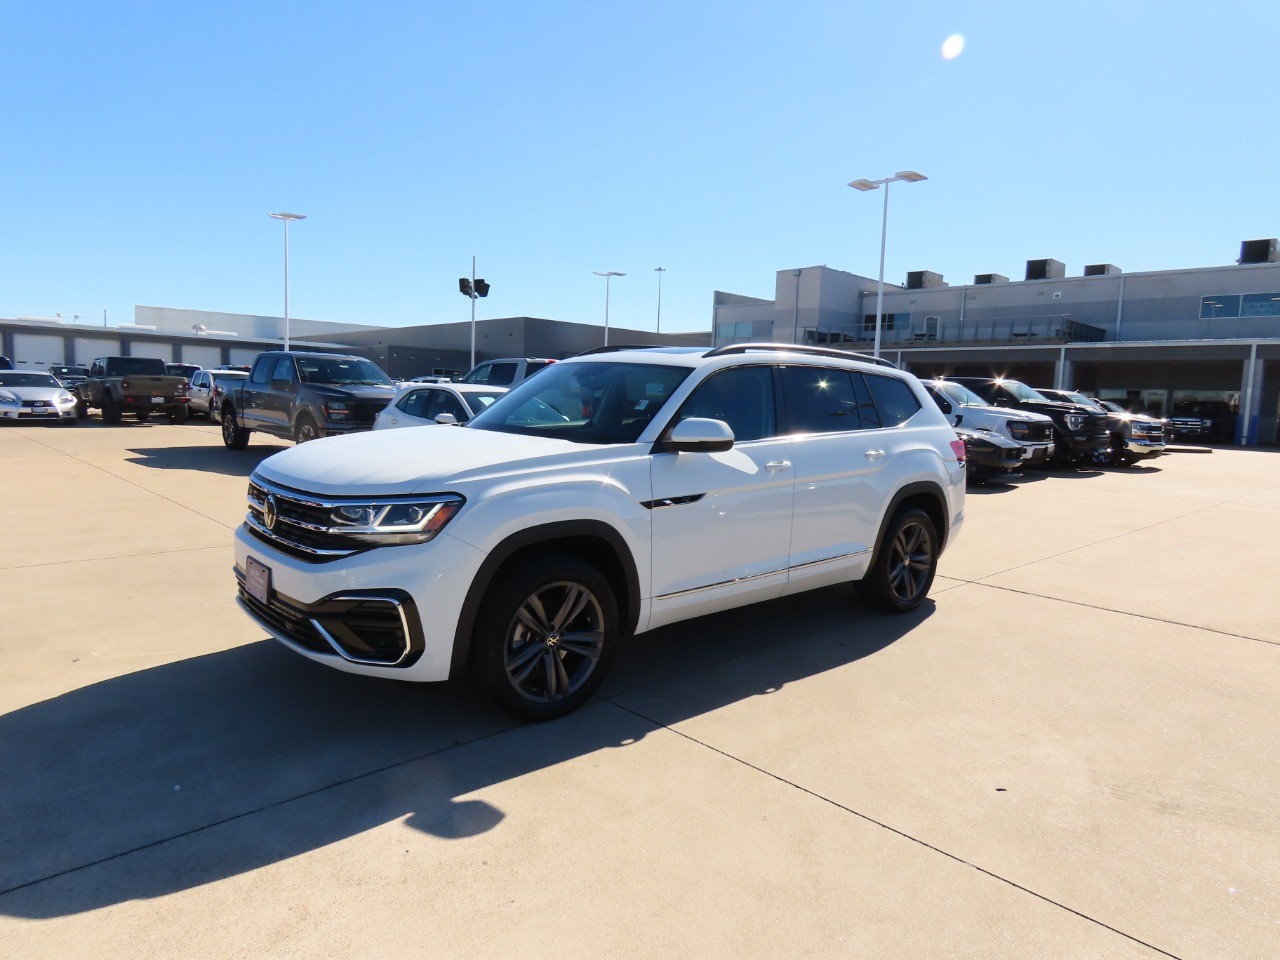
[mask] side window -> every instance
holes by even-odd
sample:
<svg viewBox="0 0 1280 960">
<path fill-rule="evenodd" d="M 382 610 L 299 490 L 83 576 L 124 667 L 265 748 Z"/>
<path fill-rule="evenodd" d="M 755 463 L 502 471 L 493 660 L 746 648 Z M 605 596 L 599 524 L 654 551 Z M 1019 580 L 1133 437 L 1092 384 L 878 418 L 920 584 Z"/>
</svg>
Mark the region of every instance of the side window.
<svg viewBox="0 0 1280 960">
<path fill-rule="evenodd" d="M 270 373 L 275 363 L 275 358 L 264 356 L 256 360 L 250 377 L 250 381 L 255 384 L 262 385 L 268 384 L 270 379 Z"/>
<path fill-rule="evenodd" d="M 487 379 L 480 381 L 497 386 L 508 386 L 514 381 L 517 369 L 517 363 L 495 363 L 490 366 Z"/>
<path fill-rule="evenodd" d="M 428 419 L 434 420 L 438 416 L 443 413 L 451 414 L 459 422 L 464 422 L 470 417 L 462 408 L 461 404 L 449 392 L 442 390 L 433 390 L 424 415 Z"/>
<path fill-rule="evenodd" d="M 775 405 L 772 367 L 753 366 L 730 369 L 714 374 L 696 388 L 680 410 L 677 421 L 690 418 L 704 418 L 720 420 L 728 424 L 734 435 L 735 441 L 749 441 L 776 435 Z"/>
<path fill-rule="evenodd" d="M 870 390 L 882 426 L 890 427 L 902 425 L 911 419 L 921 408 L 918 400 L 914 393 L 905 382 L 898 378 L 873 374 L 863 374 L 864 378 Z"/>
<path fill-rule="evenodd" d="M 792 365 L 781 368 L 790 432 L 796 434 L 838 432 L 856 430 L 864 426 L 859 417 L 859 398 L 855 390 L 854 380 L 846 370 Z"/>
<path fill-rule="evenodd" d="M 270 380 L 276 380 L 297 381 L 296 372 L 293 358 L 287 356 L 279 358 L 271 375 Z"/>
<path fill-rule="evenodd" d="M 424 417 L 423 411 L 427 403 L 430 391 L 424 390 L 417 390 L 407 394 L 395 405 L 407 415 L 417 417 Z"/>
</svg>

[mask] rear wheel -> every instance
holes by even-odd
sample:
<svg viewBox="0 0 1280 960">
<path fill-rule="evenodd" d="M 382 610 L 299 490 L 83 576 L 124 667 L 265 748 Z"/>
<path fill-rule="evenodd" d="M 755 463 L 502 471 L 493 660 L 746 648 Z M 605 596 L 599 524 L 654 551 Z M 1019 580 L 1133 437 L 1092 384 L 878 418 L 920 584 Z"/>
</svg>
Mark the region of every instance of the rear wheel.
<svg viewBox="0 0 1280 960">
<path fill-rule="evenodd" d="M 189 411 L 186 405 L 182 405 L 170 409 L 167 414 L 168 419 L 170 423 L 179 425 L 187 422 L 189 415 Z"/>
<path fill-rule="evenodd" d="M 135 412 L 137 422 L 144 423 L 149 420 L 151 412 L 150 410 L 142 409 Z"/>
<path fill-rule="evenodd" d="M 234 411 L 228 407 L 221 410 L 221 435 L 225 446 L 230 449 L 242 450 L 247 447 L 251 431 L 239 426 Z"/>
<path fill-rule="evenodd" d="M 122 409 L 119 403 L 109 397 L 103 399 L 101 410 L 103 422 L 109 424 L 119 424 L 122 419 Z"/>
<path fill-rule="evenodd" d="M 86 419 L 90 413 L 87 405 L 83 399 L 77 399 L 75 409 L 76 417 L 79 419 Z"/>
<path fill-rule="evenodd" d="M 547 720 L 567 714 L 591 698 L 607 671 L 620 631 L 620 619 L 612 587 L 596 568 L 572 556 L 554 554 L 537 557 L 499 575 L 484 602 L 472 641 L 472 674 L 503 707 L 512 714 L 529 720 Z"/>
<path fill-rule="evenodd" d="M 913 610 L 923 602 L 934 579 L 938 557 L 938 537 L 933 520 L 923 509 L 911 507 L 899 512 L 890 524 L 870 569 L 863 580 L 858 583 L 858 592 L 866 602 L 883 610 L 902 613 Z"/>
</svg>

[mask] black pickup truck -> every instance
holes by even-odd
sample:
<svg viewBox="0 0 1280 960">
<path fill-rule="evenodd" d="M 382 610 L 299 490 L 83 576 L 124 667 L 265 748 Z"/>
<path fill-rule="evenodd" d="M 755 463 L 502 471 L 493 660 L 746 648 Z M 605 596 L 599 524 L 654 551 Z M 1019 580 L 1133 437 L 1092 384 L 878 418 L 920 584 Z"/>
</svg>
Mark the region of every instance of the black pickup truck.
<svg viewBox="0 0 1280 960">
<path fill-rule="evenodd" d="M 1062 465 L 1092 463 L 1096 452 L 1104 451 L 1111 445 L 1106 411 L 1073 403 L 1055 402 L 1019 381 L 999 378 L 951 377 L 947 379 L 964 385 L 992 405 L 1041 413 L 1049 416 L 1054 422 L 1055 460 Z"/>
<path fill-rule="evenodd" d="M 257 356 L 247 379 L 226 388 L 218 412 L 224 445 L 232 449 L 245 449 L 252 432 L 259 431 L 300 443 L 325 436 L 370 429 L 379 412 L 390 402 L 398 386 L 371 360 L 354 356 L 320 353 L 269 351 Z"/>
</svg>

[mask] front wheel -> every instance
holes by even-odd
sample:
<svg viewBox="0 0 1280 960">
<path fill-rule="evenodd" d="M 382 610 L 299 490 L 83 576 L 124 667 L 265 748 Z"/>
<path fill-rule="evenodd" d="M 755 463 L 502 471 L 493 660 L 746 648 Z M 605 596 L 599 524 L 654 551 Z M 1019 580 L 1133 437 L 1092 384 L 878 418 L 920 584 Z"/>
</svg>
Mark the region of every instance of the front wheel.
<svg viewBox="0 0 1280 960">
<path fill-rule="evenodd" d="M 622 627 L 612 587 L 596 568 L 572 556 L 555 554 L 538 557 L 500 575 L 486 598 L 472 641 L 472 674 L 505 710 L 525 720 L 548 720 L 567 714 L 587 701 L 603 680 Z"/>
<path fill-rule="evenodd" d="M 180 425 L 187 422 L 189 415 L 189 411 L 187 406 L 183 405 L 169 409 L 167 416 L 170 423 Z"/>
<path fill-rule="evenodd" d="M 102 402 L 101 411 L 103 422 L 109 424 L 117 424 L 121 423 L 123 411 L 120 404 L 111 398 L 104 398 Z"/>
<path fill-rule="evenodd" d="M 904 613 L 913 610 L 923 602 L 934 579 L 938 558 L 938 537 L 933 520 L 924 510 L 914 507 L 900 511 L 890 523 L 870 569 L 858 585 L 859 594 L 870 604 L 888 612 Z"/>
<path fill-rule="evenodd" d="M 310 416 L 305 416 L 300 417 L 295 428 L 294 435 L 295 444 L 301 444 L 318 438 L 323 435 L 319 430 L 314 421 Z"/>
<path fill-rule="evenodd" d="M 234 411 L 226 407 L 221 414 L 221 435 L 225 446 L 230 449 L 237 450 L 242 450 L 247 447 L 251 431 L 238 425 Z"/>
</svg>

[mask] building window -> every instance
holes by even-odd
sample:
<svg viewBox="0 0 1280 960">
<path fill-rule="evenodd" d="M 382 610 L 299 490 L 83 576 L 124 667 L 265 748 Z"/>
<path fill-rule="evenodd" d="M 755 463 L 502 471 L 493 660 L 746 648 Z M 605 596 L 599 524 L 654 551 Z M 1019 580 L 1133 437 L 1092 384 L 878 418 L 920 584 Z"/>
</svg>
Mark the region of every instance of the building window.
<svg viewBox="0 0 1280 960">
<path fill-rule="evenodd" d="M 1280 316 L 1280 293 L 1261 293 L 1242 296 L 1241 312 L 1240 317 L 1263 317 Z"/>
<path fill-rule="evenodd" d="M 1239 295 L 1202 297 L 1200 319 L 1236 318 L 1240 316 L 1241 299 Z"/>
<path fill-rule="evenodd" d="M 881 318 L 881 331 L 893 330 L 897 322 L 900 321 L 905 324 L 909 323 L 910 314 L 883 314 Z M 864 314 L 863 332 L 873 336 L 876 328 L 876 314 Z"/>
<path fill-rule="evenodd" d="M 750 338 L 753 333 L 753 324 L 749 321 L 741 321 L 737 322 L 723 322 L 718 325 L 717 336 L 719 340 L 733 340 Z"/>
</svg>

